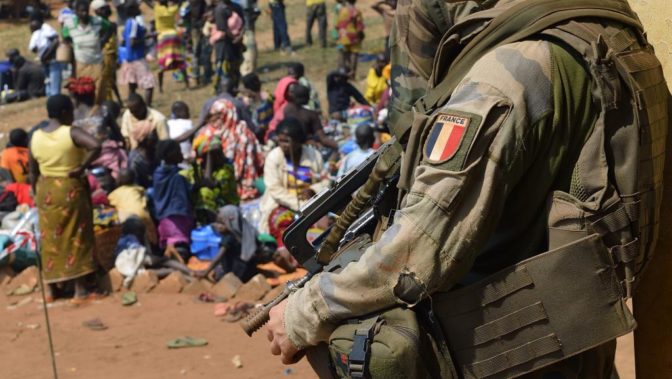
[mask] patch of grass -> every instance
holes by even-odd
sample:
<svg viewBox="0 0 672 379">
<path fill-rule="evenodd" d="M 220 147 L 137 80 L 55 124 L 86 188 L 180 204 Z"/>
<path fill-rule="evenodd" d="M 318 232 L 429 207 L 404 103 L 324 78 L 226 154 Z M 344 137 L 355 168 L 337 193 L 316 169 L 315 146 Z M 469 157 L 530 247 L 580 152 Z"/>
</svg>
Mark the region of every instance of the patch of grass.
<svg viewBox="0 0 672 379">
<path fill-rule="evenodd" d="M 286 75 L 286 65 L 290 62 L 302 62 L 306 69 L 306 74 L 321 95 L 321 100 L 326 113 L 327 102 L 326 95 L 326 74 L 337 67 L 338 57 L 334 42 L 330 40 L 330 47 L 324 49 L 316 46 L 304 47 L 305 27 L 305 0 L 288 0 L 286 9 L 291 40 L 296 50 L 294 54 L 288 55 L 273 50 L 272 22 L 270 16 L 264 13 L 259 18 L 256 25 L 256 37 L 259 50 L 258 59 L 259 74 L 264 82 L 264 88 L 270 92 L 274 91 L 277 80 Z M 171 73 L 166 73 L 164 93 L 160 94 L 155 90 L 153 107 L 169 116 L 172 102 L 180 100 L 185 102 L 190 106 L 192 118 L 197 118 L 202 104 L 215 93 L 212 86 L 186 90 L 183 83 L 173 81 Z M 0 132 L 5 132 L 17 127 L 30 128 L 46 117 L 45 98 L 41 98 L 18 104 L 0 106 Z M 373 1 L 358 2 L 357 7 L 363 12 L 366 28 L 366 38 L 363 44 L 363 53 L 372 54 L 384 51 L 384 32 L 382 18 L 370 8 Z M 17 47 L 25 54 L 30 37 L 27 20 L 0 23 L 0 54 L 4 54 L 4 50 L 11 47 Z M 359 62 L 356 83 L 363 92 L 366 74 L 373 62 Z M 333 27 L 333 11 L 334 1 L 327 3 L 328 29 Z M 142 6 L 147 23 L 151 20 L 151 11 Z M 259 4 L 263 11 L 268 6 L 265 0 Z M 126 97 L 126 88 L 120 88 L 122 97 Z M 314 40 L 317 36 L 317 27 L 313 27 Z M 53 27 L 57 24 L 57 20 L 49 20 Z M 28 58 L 33 58 L 33 54 L 26 54 Z"/>
</svg>

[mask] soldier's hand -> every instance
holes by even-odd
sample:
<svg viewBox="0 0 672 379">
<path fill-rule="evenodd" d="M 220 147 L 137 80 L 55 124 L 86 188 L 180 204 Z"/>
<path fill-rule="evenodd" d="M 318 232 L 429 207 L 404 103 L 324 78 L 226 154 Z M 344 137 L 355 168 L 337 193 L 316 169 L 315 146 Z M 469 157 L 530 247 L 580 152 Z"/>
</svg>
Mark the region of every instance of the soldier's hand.
<svg viewBox="0 0 672 379">
<path fill-rule="evenodd" d="M 287 336 L 284 324 L 284 314 L 287 303 L 286 299 L 269 311 L 270 320 L 267 325 L 267 335 L 271 345 L 271 353 L 276 356 L 279 355 L 283 364 L 292 364 L 296 363 L 303 358 L 304 354 L 303 352 L 296 348 Z"/>
</svg>

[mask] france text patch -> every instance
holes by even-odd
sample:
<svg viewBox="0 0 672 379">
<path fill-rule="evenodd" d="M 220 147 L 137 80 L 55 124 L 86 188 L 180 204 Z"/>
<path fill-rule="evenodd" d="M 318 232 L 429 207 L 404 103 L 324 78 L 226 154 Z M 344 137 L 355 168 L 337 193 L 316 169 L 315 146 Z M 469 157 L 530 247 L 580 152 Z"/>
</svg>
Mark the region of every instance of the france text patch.
<svg viewBox="0 0 672 379">
<path fill-rule="evenodd" d="M 434 163 L 439 163 L 444 162 L 453 157 L 458 150 L 465 134 L 470 123 L 470 118 L 451 114 L 440 114 L 437 118 L 433 125 L 427 140 L 425 150 L 425 156 L 428 161 Z"/>
</svg>

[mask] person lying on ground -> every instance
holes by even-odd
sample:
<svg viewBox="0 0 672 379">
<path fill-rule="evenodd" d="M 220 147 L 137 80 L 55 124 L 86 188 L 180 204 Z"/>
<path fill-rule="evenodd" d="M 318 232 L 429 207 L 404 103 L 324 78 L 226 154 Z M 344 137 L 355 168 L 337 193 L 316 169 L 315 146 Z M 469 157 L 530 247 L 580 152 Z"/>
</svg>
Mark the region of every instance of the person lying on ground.
<svg viewBox="0 0 672 379">
<path fill-rule="evenodd" d="M 191 253 L 189 247 L 191 231 L 194 226 L 194 220 L 193 207 L 191 201 L 191 186 L 185 177 L 181 175 L 179 165 L 184 160 L 179 145 L 175 140 L 165 140 L 159 142 L 156 149 L 156 156 L 160 164 L 154 173 L 154 185 L 153 200 L 156 219 L 159 221 L 158 231 L 160 248 L 164 250 L 164 256 L 174 258 L 183 263 L 189 259 Z"/>
</svg>

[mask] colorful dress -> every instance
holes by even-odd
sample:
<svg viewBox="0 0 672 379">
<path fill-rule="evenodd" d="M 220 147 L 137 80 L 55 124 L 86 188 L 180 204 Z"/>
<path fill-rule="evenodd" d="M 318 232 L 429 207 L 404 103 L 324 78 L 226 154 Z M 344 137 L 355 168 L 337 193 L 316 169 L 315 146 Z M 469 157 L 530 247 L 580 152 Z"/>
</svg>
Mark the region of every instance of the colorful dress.
<svg viewBox="0 0 672 379">
<path fill-rule="evenodd" d="M 83 161 L 86 151 L 75 146 L 70 135 L 70 126 L 62 126 L 50 133 L 39 130 L 34 133 L 31 143 L 31 152 L 38 163 L 41 173 L 37 181 L 36 198 L 41 233 L 40 252 L 45 283 L 56 283 L 81 277 L 95 271 L 93 256 L 94 244 L 93 213 L 89 185 L 84 177 L 76 178 L 68 178 L 68 173 L 78 167 Z"/>
<path fill-rule="evenodd" d="M 237 205 L 241 202 L 238 193 L 234 167 L 231 163 L 226 163 L 220 168 L 214 171 L 211 178 L 216 184 L 215 188 L 202 187 L 193 194 L 196 213 L 198 221 L 204 221 L 199 217 L 200 211 L 205 210 L 216 214 L 219 209 L 227 205 Z M 180 172 L 192 185 L 195 185 L 197 177 L 202 177 L 203 174 L 201 166 L 191 167 Z"/>
<path fill-rule="evenodd" d="M 176 16 L 179 10 L 179 6 L 175 5 L 164 6 L 157 3 L 154 7 L 155 24 L 158 35 L 158 63 L 162 70 L 186 69 L 185 61 L 184 48 L 176 27 Z"/>
<path fill-rule="evenodd" d="M 259 142 L 254 134 L 245 121 L 239 120 L 235 107 L 231 101 L 224 99 L 218 99 L 211 107 L 209 113 L 209 122 L 200 132 L 193 142 L 194 148 L 197 152 L 205 146 L 210 146 L 212 140 L 216 138 L 220 140 L 224 156 L 232 162 L 235 170 L 235 176 L 237 180 L 238 192 L 241 200 L 248 200 L 258 197 L 258 190 L 255 185 L 255 181 L 261 175 L 264 159 Z"/>
<path fill-rule="evenodd" d="M 355 53 L 360 51 L 363 38 L 364 26 L 362 13 L 352 5 L 346 5 L 341 8 L 338 15 L 337 29 L 339 35 L 338 44 L 342 46 L 344 50 Z"/>
</svg>

